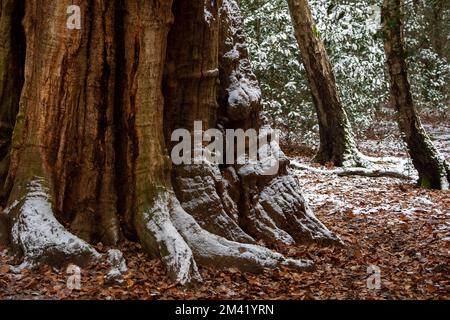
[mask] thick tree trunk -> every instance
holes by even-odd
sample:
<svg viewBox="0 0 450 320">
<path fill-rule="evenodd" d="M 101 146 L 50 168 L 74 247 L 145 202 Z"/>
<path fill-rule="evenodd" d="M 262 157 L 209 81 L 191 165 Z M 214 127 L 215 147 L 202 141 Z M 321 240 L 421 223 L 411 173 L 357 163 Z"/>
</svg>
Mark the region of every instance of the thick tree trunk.
<svg viewBox="0 0 450 320">
<path fill-rule="evenodd" d="M 80 31 L 66 28 L 68 1 L 26 3 L 24 22 L 26 45 L 24 83 L 12 140 L 11 159 L 6 180 L 7 209 L 0 214 L 0 240 L 7 243 L 23 256 L 26 267 L 44 263 L 60 265 L 72 262 L 83 265 L 100 257 L 90 244 L 100 242 L 114 247 L 124 236 L 141 243 L 147 253 L 164 261 L 172 279 L 183 284 L 200 279 L 196 263 L 217 267 L 233 267 L 255 272 L 263 268 L 283 265 L 302 270 L 312 268 L 312 262 L 287 259 L 280 254 L 254 244 L 256 239 L 287 243 L 311 241 L 327 244 L 341 242 L 310 211 L 299 192 L 299 183 L 287 173 L 287 162 L 279 152 L 281 171 L 270 176 L 261 176 L 259 166 L 187 165 L 172 167 L 168 152 L 171 131 L 177 128 L 193 129 L 193 120 L 202 120 L 205 128 L 259 128 L 260 93 L 247 57 L 238 9 L 234 1 L 177 0 L 174 4 L 167 0 L 91 1 L 81 7 L 82 25 Z M 19 82 L 12 93 L 19 95 Z"/>
<path fill-rule="evenodd" d="M 5 0 L 0 3 L 0 211 L 5 206 L 10 187 L 6 186 L 6 178 L 9 170 L 12 135 L 19 106 L 20 95 L 23 83 L 23 76 L 25 44 L 21 22 L 24 12 L 24 1 Z M 9 226 L 7 219 L 0 213 L 0 244 L 7 242 L 7 237 Z"/>
<path fill-rule="evenodd" d="M 327 162 L 331 162 L 338 166 L 370 166 L 369 162 L 365 160 L 359 152 L 353 137 L 352 129 L 345 110 L 342 105 L 331 65 L 323 43 L 320 39 L 307 0 L 288 0 L 288 3 L 293 23 L 295 35 L 298 43 L 309 82 L 313 100 L 316 110 L 318 118 L 320 138 L 320 147 L 315 159 L 319 163 L 324 164 Z"/>
<path fill-rule="evenodd" d="M 426 188 L 445 189 L 449 189 L 450 175 L 450 167 L 443 157 L 435 147 L 423 127 L 414 104 L 408 79 L 406 60 L 405 62 L 406 53 L 404 47 L 402 24 L 402 14 L 403 0 L 384 0 L 382 13 L 383 19 L 384 45 L 388 64 L 391 83 L 391 103 L 397 112 L 398 122 L 401 131 L 414 165 L 419 174 L 419 185 Z"/>
<path fill-rule="evenodd" d="M 7 213 L 12 225 L 11 241 L 14 247 L 22 251 L 28 263 L 41 262 L 57 262 L 63 253 L 78 259 L 96 256 L 94 250 L 83 241 L 74 237 L 64 230 L 63 225 L 69 225 L 71 230 L 79 236 L 89 242 L 102 241 L 109 244 L 116 244 L 119 239 L 119 225 L 116 213 L 116 201 L 112 175 L 114 159 L 112 124 L 114 89 L 114 7 L 100 2 L 93 2 L 83 8 L 84 23 L 81 31 L 66 29 L 67 6 L 64 2 L 42 1 L 26 3 L 24 22 L 26 40 L 25 81 L 20 101 L 20 108 L 13 135 L 11 162 L 6 184 L 11 186 Z"/>
</svg>

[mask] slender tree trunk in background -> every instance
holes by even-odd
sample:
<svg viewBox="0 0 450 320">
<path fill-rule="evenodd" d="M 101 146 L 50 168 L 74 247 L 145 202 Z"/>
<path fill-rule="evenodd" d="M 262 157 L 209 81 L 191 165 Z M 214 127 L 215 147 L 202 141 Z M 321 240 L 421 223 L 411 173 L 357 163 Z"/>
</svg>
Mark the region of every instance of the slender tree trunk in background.
<svg viewBox="0 0 450 320">
<path fill-rule="evenodd" d="M 0 245 L 10 245 L 23 259 L 23 267 L 32 267 L 44 263 L 60 266 L 69 263 L 83 265 L 101 258 L 91 245 L 100 242 L 115 247 L 124 237 L 140 242 L 146 252 L 164 262 L 172 279 L 183 284 L 200 279 L 196 263 L 216 267 L 234 267 L 253 272 L 282 265 L 302 270 L 313 268 L 310 261 L 293 260 L 253 243 L 260 239 L 270 242 L 314 242 L 332 244 L 341 242 L 311 212 L 300 193 L 299 182 L 287 173 L 287 161 L 281 152 L 274 153 L 281 164 L 279 172 L 269 176 L 261 175 L 257 165 L 219 167 L 211 164 L 172 167 L 169 156 L 171 131 L 181 127 L 193 132 L 193 120 L 201 120 L 205 128 L 261 128 L 259 87 L 249 64 L 238 7 L 233 0 L 216 1 L 192 0 L 161 1 L 143 0 L 90 1 L 81 7 L 82 25 L 80 30 L 69 30 L 66 26 L 68 1 L 43 0 L 39 2 L 27 2 L 23 13 L 19 1 L 2 1 L 1 27 L 7 35 L 20 33 L 20 25 L 13 23 L 11 17 L 23 14 L 24 38 L 16 47 L 6 38 L 1 38 L 2 44 L 0 72 L 2 136 L 6 147 L 0 161 L 11 155 L 0 182 L 4 189 L 6 209 L 0 212 Z M 24 51 L 26 47 L 24 60 L 10 53 Z"/>
<path fill-rule="evenodd" d="M 404 47 L 402 14 L 403 4 L 403 0 L 384 0 L 382 12 L 383 22 L 384 44 L 390 76 L 391 88 L 391 103 L 397 112 L 399 126 L 411 157 L 414 165 L 419 174 L 419 185 L 426 188 L 444 189 L 448 189 L 450 178 L 450 167 L 443 157 L 435 147 L 424 129 L 414 105 L 407 73 L 407 67 L 405 59 L 406 55 Z"/>
<path fill-rule="evenodd" d="M 313 100 L 318 117 L 320 138 L 320 147 L 315 159 L 319 163 L 323 164 L 327 162 L 331 162 L 338 166 L 369 166 L 368 161 L 364 160 L 357 148 L 353 135 L 352 129 L 345 110 L 342 105 L 331 65 L 323 43 L 320 39 L 307 0 L 288 0 L 289 9 L 293 23 L 295 35 L 298 43 L 309 82 Z"/>
<path fill-rule="evenodd" d="M 24 22 L 26 41 L 25 80 L 20 101 L 20 108 L 14 131 L 10 166 L 6 184 L 11 187 L 8 203 L 8 217 L 12 224 L 11 242 L 14 247 L 30 260 L 47 261 L 57 264 L 60 257 L 59 250 L 66 252 L 81 265 L 87 258 L 97 256 L 87 243 L 69 234 L 61 225 L 66 225 L 81 238 L 90 242 L 102 241 L 107 244 L 116 244 L 119 239 L 119 224 L 116 212 L 116 200 L 113 182 L 114 151 L 113 147 L 112 118 L 114 91 L 114 4 L 105 5 L 98 1 L 82 8 L 84 18 L 81 32 L 66 29 L 67 5 L 63 2 L 43 1 L 26 3 Z"/>
<path fill-rule="evenodd" d="M 9 187 L 5 183 L 9 168 L 10 162 L 10 154 L 12 138 L 16 116 L 18 112 L 19 106 L 20 95 L 23 84 L 24 52 L 25 52 L 23 34 L 23 29 L 21 25 L 21 19 L 23 15 L 24 5 L 24 1 L 5 0 L 0 2 L 0 213 L 6 201 Z M 0 244 L 7 241 L 6 236 L 9 225 L 8 221 L 0 214 Z"/>
</svg>

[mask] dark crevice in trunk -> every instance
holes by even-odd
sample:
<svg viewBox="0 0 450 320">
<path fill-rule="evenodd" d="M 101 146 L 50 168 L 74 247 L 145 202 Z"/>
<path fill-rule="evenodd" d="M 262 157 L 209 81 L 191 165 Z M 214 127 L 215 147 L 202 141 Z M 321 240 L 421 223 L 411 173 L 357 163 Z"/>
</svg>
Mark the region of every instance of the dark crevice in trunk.
<svg viewBox="0 0 450 320">
<path fill-rule="evenodd" d="M 108 61 L 108 52 L 105 44 L 102 57 L 104 66 L 101 81 L 101 92 L 106 93 L 100 103 L 99 107 L 100 111 L 99 110 L 100 115 L 98 121 L 98 127 L 97 138 L 98 148 L 94 149 L 95 154 L 94 156 L 96 165 L 99 171 L 96 183 L 96 198 L 101 199 L 104 186 L 104 174 L 105 176 L 106 154 L 107 143 L 106 139 L 108 123 L 108 119 L 107 115 L 109 102 L 109 93 L 108 95 L 110 77 L 115 75 Z M 102 222 L 103 215 L 97 214 L 95 215 L 96 227 L 92 243 L 96 243 L 102 241 L 106 238 L 108 238 L 106 234 L 110 231 L 106 229 L 106 227 Z M 104 19 L 102 21 L 102 32 L 106 35 L 106 23 Z M 101 204 L 97 203 L 96 206 L 99 212 L 102 212 Z M 109 5 L 113 5 L 110 2 Z M 107 11 L 106 7 L 105 11 Z"/>
<path fill-rule="evenodd" d="M 398 123 L 413 163 L 419 174 L 419 186 L 427 188 L 448 190 L 450 181 L 448 178 L 448 164 L 445 159 L 439 152 L 435 146 L 421 123 L 419 115 L 412 96 L 410 83 L 408 77 L 408 70 L 405 58 L 406 56 L 403 29 L 403 10 L 404 0 L 384 0 L 382 9 L 383 25 L 384 45 L 390 78 L 391 103 L 397 113 Z"/>
<path fill-rule="evenodd" d="M 125 66 L 126 62 L 125 53 L 125 5 L 124 0 L 118 0 L 115 12 L 115 27 L 116 49 L 115 56 L 116 70 L 114 104 L 114 140 L 115 162 L 115 176 L 116 174 L 115 186 L 117 193 L 117 210 L 125 237 L 131 240 L 137 240 L 135 234 L 132 220 L 129 216 L 129 194 L 134 195 L 134 190 L 128 176 L 128 159 L 127 148 L 129 132 L 128 131 L 130 120 L 126 118 L 126 113 L 124 109 L 124 100 L 126 83 Z"/>
<path fill-rule="evenodd" d="M 125 217 L 125 222 L 126 228 L 131 232 L 128 232 L 132 239 L 137 239 L 135 228 L 134 217 L 137 210 L 136 170 L 137 160 L 139 156 L 139 143 L 136 125 L 136 105 L 137 83 L 135 83 L 137 77 L 137 73 L 140 61 L 140 41 L 138 33 L 134 40 L 134 52 L 132 58 L 132 67 L 130 71 L 129 97 L 130 101 L 129 105 L 130 109 L 128 115 L 126 130 L 127 142 L 129 145 L 129 158 L 127 158 L 129 171 L 130 174 L 127 176 L 129 189 L 125 191 L 128 192 L 127 209 Z M 124 115 L 128 113 L 124 111 Z"/>
<path fill-rule="evenodd" d="M 84 225 L 77 222 L 77 217 L 89 212 L 90 203 L 86 201 L 79 201 L 75 192 L 70 191 L 76 190 L 79 183 L 79 179 L 82 174 L 82 165 L 83 161 L 78 153 L 74 160 L 75 166 L 67 167 L 62 170 L 52 170 L 53 185 L 58 187 L 51 188 L 55 195 L 54 215 L 57 220 L 64 225 L 69 225 L 71 230 L 86 241 L 93 240 L 94 230 L 96 223 L 92 220 L 96 218 L 92 215 L 88 215 L 90 221 Z M 89 93 L 87 88 L 89 87 L 89 70 L 91 70 L 91 65 L 98 62 L 91 61 L 92 43 L 94 24 L 94 15 L 93 0 L 88 0 L 87 5 L 85 21 L 81 28 L 87 28 L 86 39 L 86 71 L 80 83 L 84 89 L 79 91 L 85 105 L 89 99 Z M 68 64 L 71 57 L 66 52 L 61 63 L 60 83 L 59 98 L 58 105 L 63 105 L 67 90 L 72 86 L 70 82 L 65 80 L 66 73 L 70 72 Z M 56 157 L 46 166 L 50 168 L 54 166 L 58 156 L 58 150 L 63 142 L 61 138 L 61 134 L 63 130 L 61 121 L 58 121 L 51 135 L 51 140 L 54 150 L 47 153 L 47 157 Z M 54 108 L 58 118 L 62 118 L 66 115 L 61 114 L 61 108 Z M 77 125 L 82 126 L 86 123 L 86 119 L 78 119 Z M 72 158 L 64 151 L 63 157 L 68 158 Z M 86 110 L 82 110 L 81 113 L 86 118 Z M 88 107 L 82 104 L 77 106 L 86 109 Z M 76 151 L 84 150 L 82 146 Z M 80 137 L 83 141 L 86 137 Z"/>
<path fill-rule="evenodd" d="M 0 72 L 0 105 L 0 207 L 4 206 L 12 189 L 12 185 L 6 184 L 9 166 L 10 156 L 11 141 L 19 106 L 20 97 L 24 81 L 24 75 L 26 44 L 25 33 L 22 25 L 22 21 L 25 11 L 25 0 L 15 0 L 12 1 L 0 3 L 1 6 L 12 6 L 11 12 L 2 7 L 0 14 L 0 19 L 11 19 L 11 30 L 0 30 L 0 32 L 9 32 L 9 36 L 7 36 L 7 44 L 2 43 L 3 47 L 0 53 L 0 68 L 4 68 Z M 10 49 L 8 51 L 8 44 Z"/>
</svg>

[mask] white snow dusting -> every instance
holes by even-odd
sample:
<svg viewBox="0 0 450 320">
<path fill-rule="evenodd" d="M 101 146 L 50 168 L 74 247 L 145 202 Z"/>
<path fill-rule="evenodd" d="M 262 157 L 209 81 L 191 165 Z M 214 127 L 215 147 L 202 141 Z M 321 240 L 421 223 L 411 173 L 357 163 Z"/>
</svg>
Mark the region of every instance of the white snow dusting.
<svg viewBox="0 0 450 320">
<path fill-rule="evenodd" d="M 17 218 L 12 229 L 12 236 L 13 242 L 23 250 L 26 266 L 36 263 L 61 258 L 69 260 L 72 258 L 99 258 L 100 256 L 89 244 L 68 232 L 56 219 L 53 214 L 50 197 L 41 179 L 36 179 L 29 183 L 26 194 L 22 200 L 13 204 L 7 211 L 13 210 L 21 204 Z"/>
</svg>

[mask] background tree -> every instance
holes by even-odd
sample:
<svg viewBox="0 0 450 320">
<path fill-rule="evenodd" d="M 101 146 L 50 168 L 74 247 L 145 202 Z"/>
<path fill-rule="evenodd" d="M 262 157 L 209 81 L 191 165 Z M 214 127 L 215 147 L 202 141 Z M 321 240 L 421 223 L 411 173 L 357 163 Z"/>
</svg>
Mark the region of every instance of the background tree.
<svg viewBox="0 0 450 320">
<path fill-rule="evenodd" d="M 0 9 L 0 109 L 0 181 L 5 182 L 9 164 L 9 153 L 11 145 L 11 138 L 19 103 L 21 89 L 23 82 L 24 46 L 23 33 L 15 31 L 20 29 L 21 18 L 23 15 L 23 3 L 14 4 L 14 1 L 2 1 Z M 0 199 L 3 199 L 3 183 L 0 183 Z"/>
<path fill-rule="evenodd" d="M 25 34 L 21 48 L 25 48 L 23 83 L 1 97 L 2 117 L 4 108 L 19 109 L 11 136 L 7 132 L 5 141 L 11 141 L 7 179 L 0 183 L 5 185 L 5 210 L 0 213 L 0 239 L 24 259 L 22 267 L 33 267 L 42 263 L 57 265 L 72 263 L 83 265 L 97 259 L 99 255 L 91 245 L 100 242 L 115 247 L 124 237 L 141 242 L 146 252 L 164 262 L 171 278 L 183 284 L 200 279 L 196 263 L 216 267 L 236 267 L 246 271 L 258 271 L 265 267 L 286 266 L 303 270 L 313 268 L 310 261 L 292 260 L 256 244 L 261 239 L 268 243 L 315 242 L 329 244 L 341 242 L 312 214 L 299 191 L 301 186 L 287 171 L 288 161 L 274 143 L 269 145 L 280 164 L 279 172 L 270 176 L 262 174 L 265 164 L 237 166 L 200 165 L 172 167 L 169 157 L 171 129 L 184 128 L 192 131 L 193 120 L 201 120 L 206 128 L 255 128 L 268 135 L 272 133 L 260 120 L 260 91 L 248 60 L 239 10 L 234 0 L 214 1 L 193 0 L 160 1 L 92 1 L 81 4 L 82 30 L 66 29 L 66 9 L 73 1 L 45 1 L 38 2 L 2 1 L 13 8 L 0 13 L 2 30 L 10 30 L 11 37 L 20 41 Z M 23 28 L 10 17 L 25 3 Z M 19 107 L 3 103 L 13 95 L 20 95 Z M 13 45 L 2 38 L 2 44 Z M 20 72 L 20 64 L 12 70 Z"/>
<path fill-rule="evenodd" d="M 403 23 L 403 16 L 404 2 L 401 0 L 384 0 L 382 13 L 383 19 L 384 44 L 391 82 L 391 102 L 398 114 L 398 123 L 414 165 L 419 174 L 419 185 L 428 188 L 444 189 L 445 190 L 449 188 L 450 174 L 450 168 L 448 164 L 435 147 L 423 127 L 414 104 L 409 82 L 406 62 L 405 58 L 406 54 L 404 46 Z"/>
<path fill-rule="evenodd" d="M 359 141 L 375 135 L 390 142 L 397 141 L 395 130 L 387 130 L 386 135 L 379 135 L 380 123 L 393 118 L 394 110 L 384 107 L 388 104 L 389 90 L 389 76 L 385 67 L 385 56 L 381 34 L 381 1 L 365 0 L 360 1 L 346 0 L 310 0 L 309 3 L 318 31 L 327 51 L 341 96 L 342 103 L 348 115 L 355 134 Z M 263 93 L 264 113 L 274 126 L 282 131 L 283 146 L 294 152 L 300 148 L 315 149 L 318 141 L 318 130 L 317 119 L 308 86 L 307 77 L 304 70 L 295 37 L 287 3 L 285 0 L 260 0 L 259 6 L 253 0 L 240 0 L 244 18 L 252 62 Z M 448 98 L 450 77 L 448 41 L 450 26 L 450 5 L 449 1 L 416 0 L 405 2 L 405 46 L 407 50 L 407 62 L 410 73 L 411 90 L 418 110 L 428 120 L 448 121 Z M 432 45 L 434 29 L 438 30 L 437 35 L 444 49 L 438 52 Z M 404 149 L 403 143 L 398 144 L 398 149 Z M 435 14 L 440 23 L 435 23 Z"/>
<path fill-rule="evenodd" d="M 345 110 L 342 105 L 331 65 L 327 53 L 323 44 L 319 37 L 315 23 L 306 0 L 288 0 L 289 9 L 291 14 L 294 27 L 294 32 L 301 52 L 303 63 L 305 67 L 319 123 L 320 147 L 315 159 L 320 163 L 331 162 L 338 166 L 365 166 L 369 164 L 364 160 L 358 150 L 354 139 L 352 129 Z"/>
</svg>

